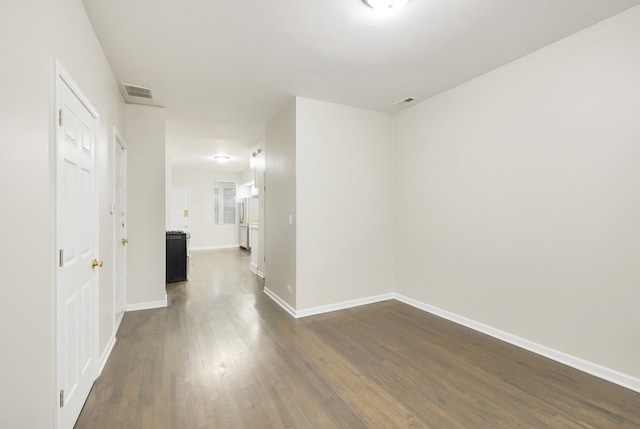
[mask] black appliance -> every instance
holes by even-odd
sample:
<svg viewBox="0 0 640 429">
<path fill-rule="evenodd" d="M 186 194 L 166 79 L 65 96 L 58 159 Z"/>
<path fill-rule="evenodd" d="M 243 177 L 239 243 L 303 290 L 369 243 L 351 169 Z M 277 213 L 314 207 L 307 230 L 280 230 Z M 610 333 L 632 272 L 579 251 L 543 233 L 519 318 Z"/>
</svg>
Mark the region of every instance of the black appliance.
<svg viewBox="0 0 640 429">
<path fill-rule="evenodd" d="M 187 236 L 185 232 L 181 231 L 166 231 L 166 283 L 183 281 L 187 281 Z"/>
</svg>

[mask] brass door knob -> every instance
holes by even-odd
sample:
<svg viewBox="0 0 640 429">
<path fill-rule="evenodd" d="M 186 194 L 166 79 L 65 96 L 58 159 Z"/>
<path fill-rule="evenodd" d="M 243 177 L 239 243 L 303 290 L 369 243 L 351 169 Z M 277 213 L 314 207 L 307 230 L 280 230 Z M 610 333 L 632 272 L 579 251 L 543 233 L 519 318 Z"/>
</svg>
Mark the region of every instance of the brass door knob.
<svg viewBox="0 0 640 429">
<path fill-rule="evenodd" d="M 126 244 L 130 241 L 128 239 L 124 238 L 122 238 L 121 241 L 124 246 Z"/>
<path fill-rule="evenodd" d="M 91 265 L 92 263 L 92 269 L 94 269 L 96 267 L 102 267 L 103 265 L 103 261 L 101 260 L 93 259 Z"/>
</svg>

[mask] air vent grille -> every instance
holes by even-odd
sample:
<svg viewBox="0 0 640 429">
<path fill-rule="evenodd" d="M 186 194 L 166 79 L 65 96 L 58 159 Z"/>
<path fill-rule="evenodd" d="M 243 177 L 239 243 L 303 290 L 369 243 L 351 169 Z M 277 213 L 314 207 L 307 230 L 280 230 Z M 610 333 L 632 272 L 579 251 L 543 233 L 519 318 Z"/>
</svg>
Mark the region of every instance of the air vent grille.
<svg viewBox="0 0 640 429">
<path fill-rule="evenodd" d="M 403 105 L 408 104 L 413 102 L 418 98 L 414 97 L 408 97 L 393 103 L 396 105 Z"/>
<path fill-rule="evenodd" d="M 142 98 L 153 99 L 153 92 L 151 88 L 144 87 L 130 84 L 122 83 L 122 85 L 127 95 L 131 97 L 138 97 Z"/>
</svg>

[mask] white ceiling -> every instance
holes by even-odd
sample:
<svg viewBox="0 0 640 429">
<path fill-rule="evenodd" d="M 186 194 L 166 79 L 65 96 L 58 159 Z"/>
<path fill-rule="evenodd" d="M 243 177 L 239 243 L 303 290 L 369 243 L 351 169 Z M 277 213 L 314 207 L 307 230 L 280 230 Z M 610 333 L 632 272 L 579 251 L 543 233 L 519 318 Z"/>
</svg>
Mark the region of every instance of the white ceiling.
<svg viewBox="0 0 640 429">
<path fill-rule="evenodd" d="M 635 5 L 640 4 L 640 0 L 412 0 L 393 16 L 381 16 L 357 0 L 82 0 L 118 81 L 154 88 L 156 104 L 167 107 L 167 146 L 174 165 L 199 168 L 218 168 L 238 172 L 248 168 L 249 150 L 263 138 L 264 124 L 296 95 L 392 113 L 401 109 L 393 103 L 409 96 L 424 99 L 459 84 Z M 220 167 L 210 159 L 221 152 L 235 159 Z"/>
</svg>

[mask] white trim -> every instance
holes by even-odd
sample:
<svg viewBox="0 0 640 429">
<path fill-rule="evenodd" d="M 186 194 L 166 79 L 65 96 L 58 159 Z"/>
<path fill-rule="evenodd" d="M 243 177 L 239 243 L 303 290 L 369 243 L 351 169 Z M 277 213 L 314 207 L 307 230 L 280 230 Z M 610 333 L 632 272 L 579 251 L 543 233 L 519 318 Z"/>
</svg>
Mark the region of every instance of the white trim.
<svg viewBox="0 0 640 429">
<path fill-rule="evenodd" d="M 258 266 L 252 263 L 250 263 L 250 271 L 257 275 L 259 277 L 263 279 L 265 278 L 264 273 L 258 270 Z"/>
<path fill-rule="evenodd" d="M 115 335 L 112 335 L 99 361 L 98 377 L 100 375 L 101 375 L 107 362 L 110 355 L 114 347 L 116 342 L 116 338 Z"/>
<path fill-rule="evenodd" d="M 287 303 L 280 297 L 272 291 L 266 287 L 265 287 L 263 292 L 295 318 L 302 318 L 356 307 L 390 300 L 394 298 L 394 294 L 390 293 L 351 300 L 310 308 L 301 310 L 297 310 Z"/>
<path fill-rule="evenodd" d="M 300 310 L 296 310 L 296 318 L 302 318 L 325 313 L 357 307 L 361 306 L 390 300 L 394 298 L 394 293 L 388 293 L 379 295 L 356 299 L 336 303 Z"/>
<path fill-rule="evenodd" d="M 164 300 L 153 301 L 140 303 L 131 304 L 127 304 L 125 310 L 126 312 L 133 311 L 146 310 L 150 309 L 165 308 L 168 306 L 167 296 L 165 292 Z"/>
<path fill-rule="evenodd" d="M 583 359 L 568 354 L 534 342 L 467 318 L 394 292 L 394 299 L 419 309 L 443 318 L 511 344 L 589 374 L 640 393 L 640 379 Z"/>
<path fill-rule="evenodd" d="M 58 252 L 57 245 L 57 210 L 56 205 L 57 201 L 56 197 L 57 189 L 57 121 L 55 120 L 57 113 L 58 96 L 57 91 L 57 60 L 55 60 L 53 65 L 54 73 L 52 84 L 54 96 L 50 99 L 50 114 L 52 119 L 49 122 L 49 192 L 50 198 L 49 205 L 52 214 L 50 218 L 51 257 L 54 262 L 50 264 L 50 277 L 52 281 L 51 287 L 49 291 L 49 297 L 52 303 L 52 309 L 49 328 L 52 340 L 50 351 L 50 360 L 53 366 L 52 370 L 53 382 L 50 386 L 52 390 L 50 399 L 55 411 L 53 412 L 52 425 L 52 429 L 58 429 L 58 412 L 55 407 L 56 399 L 59 398 L 58 385 L 59 381 L 58 358 L 58 290 L 57 269 L 58 265 L 55 262 Z"/>
<path fill-rule="evenodd" d="M 231 245 L 213 246 L 209 246 L 191 247 L 190 250 L 193 251 L 200 251 L 213 250 L 217 250 L 232 249 L 239 248 L 239 244 L 235 244 Z"/>
<path fill-rule="evenodd" d="M 112 151 L 112 177 L 113 181 L 112 186 L 112 204 L 110 208 L 110 213 L 113 218 L 113 233 L 114 237 L 118 236 L 118 217 L 115 212 L 116 202 L 116 185 L 117 175 L 115 161 L 116 157 L 117 145 L 123 148 L 123 154 L 125 177 L 124 202 L 124 209 L 127 216 L 128 216 L 127 200 L 128 196 L 127 157 L 127 144 L 124 138 L 116 126 L 113 126 Z M 116 266 L 115 262 L 117 253 L 116 246 L 119 244 L 116 242 L 113 249 L 113 287 L 113 307 L 112 311 L 113 315 L 113 329 L 114 335 L 118 330 L 123 318 L 124 314 L 118 320 L 115 309 L 116 281 Z M 127 273 L 127 246 L 123 246 L 123 268 L 124 273 L 123 278 L 123 314 L 126 310 L 126 303 L 127 289 L 126 285 Z M 127 227 L 125 224 L 125 236 L 127 233 Z"/>
<path fill-rule="evenodd" d="M 292 316 L 292 317 L 297 318 L 296 314 L 296 310 L 277 295 L 269 289 L 266 286 L 263 290 L 264 293 L 275 302 Z"/>
<path fill-rule="evenodd" d="M 114 141 L 118 141 L 125 151 L 128 149 L 128 145 L 124 137 L 120 131 L 119 131 L 118 127 L 114 125 L 113 128 L 114 137 Z"/>
<path fill-rule="evenodd" d="M 99 120 L 99 114 L 97 110 L 93 106 L 89 100 L 82 92 L 79 86 L 65 69 L 60 61 L 56 59 L 55 63 L 56 81 L 59 76 L 66 84 L 69 88 L 94 118 L 94 119 Z M 54 118 L 57 118 L 57 110 L 59 107 L 56 102 L 56 109 L 54 112 Z M 99 129 L 99 123 L 96 123 L 97 127 L 95 127 Z M 56 93 L 56 101 L 58 99 Z"/>
</svg>

